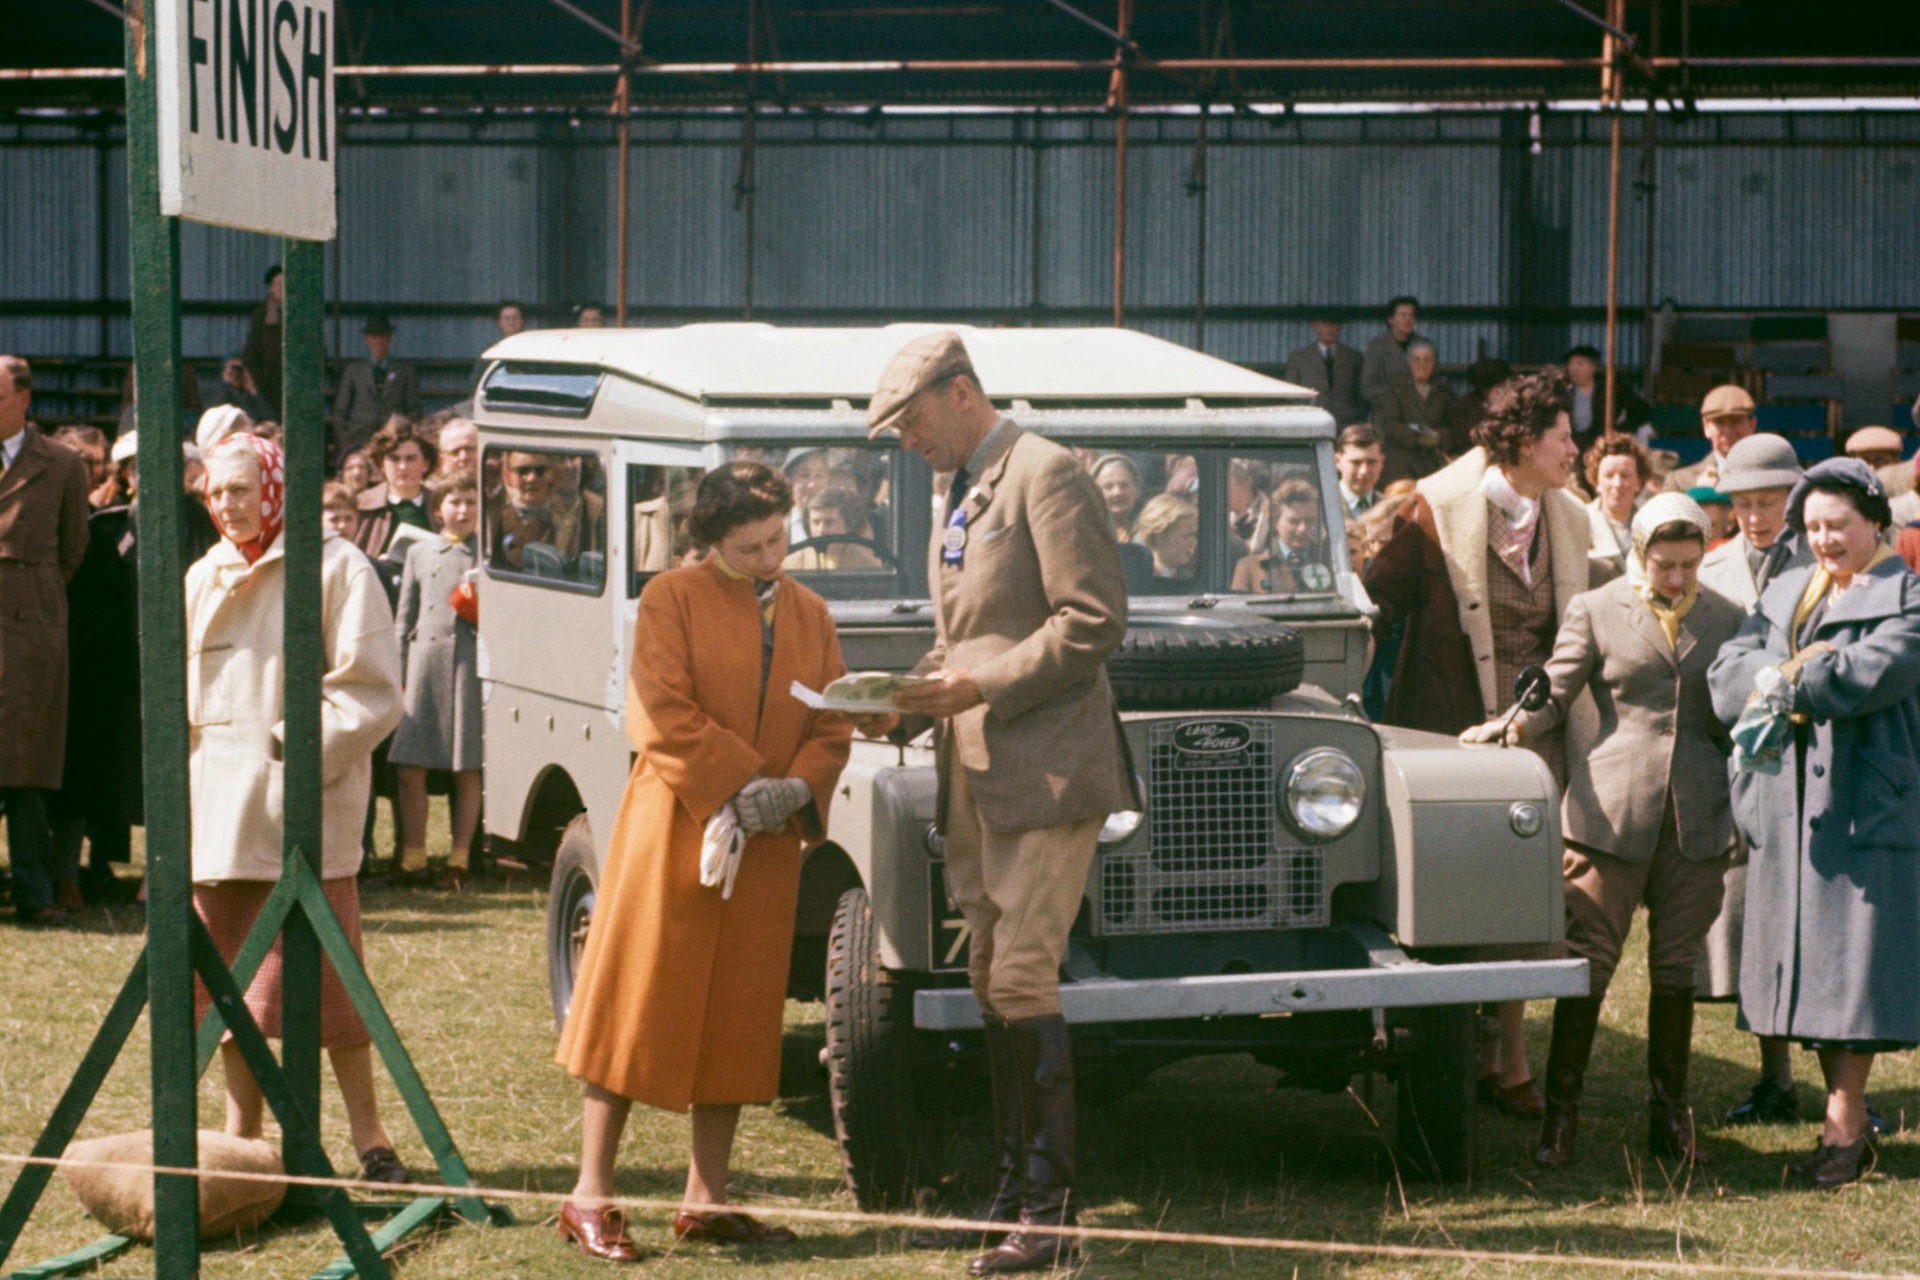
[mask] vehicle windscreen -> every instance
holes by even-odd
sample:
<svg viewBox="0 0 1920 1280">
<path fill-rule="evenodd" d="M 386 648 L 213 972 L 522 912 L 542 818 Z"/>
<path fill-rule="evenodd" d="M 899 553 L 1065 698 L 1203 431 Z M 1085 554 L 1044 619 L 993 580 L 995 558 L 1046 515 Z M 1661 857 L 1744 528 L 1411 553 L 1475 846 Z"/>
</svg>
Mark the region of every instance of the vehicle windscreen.
<svg viewBox="0 0 1920 1280">
<path fill-rule="evenodd" d="M 1331 596 L 1348 543 L 1345 527 L 1332 530 L 1315 448 L 1307 444 L 1248 449 L 1244 441 L 1220 447 L 1143 448 L 1138 441 L 1110 445 L 1077 441 L 1071 447 L 1099 491 L 1119 547 L 1130 597 L 1240 594 L 1254 596 Z M 784 472 L 795 492 L 787 570 L 829 599 L 916 598 L 926 596 L 927 548 L 944 476 L 938 486 L 921 459 L 893 447 L 802 446 L 780 449 L 739 445 L 733 455 L 766 462 Z"/>
</svg>

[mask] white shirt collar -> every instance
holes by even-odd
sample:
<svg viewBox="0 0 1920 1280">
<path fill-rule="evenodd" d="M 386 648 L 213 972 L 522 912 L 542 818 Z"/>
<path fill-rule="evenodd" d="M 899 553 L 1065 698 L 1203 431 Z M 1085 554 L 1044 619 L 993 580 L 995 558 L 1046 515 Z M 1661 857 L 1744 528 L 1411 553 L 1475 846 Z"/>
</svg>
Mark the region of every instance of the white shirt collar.
<svg viewBox="0 0 1920 1280">
<path fill-rule="evenodd" d="M 25 435 L 25 428 L 11 436 L 0 440 L 0 464 L 10 467 L 24 447 Z"/>
</svg>

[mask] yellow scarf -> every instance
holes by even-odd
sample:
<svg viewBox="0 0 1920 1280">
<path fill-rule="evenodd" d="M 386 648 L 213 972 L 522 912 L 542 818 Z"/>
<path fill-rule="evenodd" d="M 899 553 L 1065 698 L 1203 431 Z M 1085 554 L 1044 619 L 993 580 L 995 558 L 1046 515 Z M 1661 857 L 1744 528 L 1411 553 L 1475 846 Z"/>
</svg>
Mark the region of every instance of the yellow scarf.
<svg viewBox="0 0 1920 1280">
<path fill-rule="evenodd" d="M 773 624 L 776 606 L 777 593 L 769 588 L 778 583 L 778 577 L 770 582 L 759 579 L 732 566 L 715 547 L 709 551 L 709 559 L 724 576 L 732 580 L 750 582 L 755 590 L 763 627 L 770 628 Z"/>
<path fill-rule="evenodd" d="M 1654 592 L 1649 585 L 1643 582 L 1635 588 L 1660 625 L 1668 641 L 1670 649 L 1677 651 L 1677 640 L 1680 624 L 1696 602 L 1698 595 L 1697 582 L 1683 597 L 1670 605 Z"/>
<path fill-rule="evenodd" d="M 1829 592 L 1833 584 L 1832 574 L 1822 566 L 1815 569 L 1794 610 L 1788 633 L 1789 654 L 1797 654 L 1801 648 L 1799 637 L 1806 621 Z M 1879 545 L 1866 566 L 1854 574 L 1855 579 L 1873 569 L 1894 553 L 1884 542 Z"/>
</svg>

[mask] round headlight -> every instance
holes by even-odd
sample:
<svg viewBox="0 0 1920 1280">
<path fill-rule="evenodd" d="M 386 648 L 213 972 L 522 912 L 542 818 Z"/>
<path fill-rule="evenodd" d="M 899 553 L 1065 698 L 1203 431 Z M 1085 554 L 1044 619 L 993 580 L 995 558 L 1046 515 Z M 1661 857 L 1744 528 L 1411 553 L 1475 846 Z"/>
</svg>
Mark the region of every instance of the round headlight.
<svg viewBox="0 0 1920 1280">
<path fill-rule="evenodd" d="M 1305 838 L 1320 841 L 1333 840 L 1347 833 L 1356 824 L 1365 800 L 1365 778 L 1358 764 L 1345 753 L 1331 748 L 1317 748 L 1302 753 L 1289 764 L 1284 773 L 1283 790 L 1286 811 L 1292 825 Z"/>
<path fill-rule="evenodd" d="M 1144 820 L 1144 813 L 1137 811 L 1119 811 L 1109 815 L 1101 827 L 1098 837 L 1098 848 L 1104 852 L 1124 844 L 1134 836 Z"/>
</svg>

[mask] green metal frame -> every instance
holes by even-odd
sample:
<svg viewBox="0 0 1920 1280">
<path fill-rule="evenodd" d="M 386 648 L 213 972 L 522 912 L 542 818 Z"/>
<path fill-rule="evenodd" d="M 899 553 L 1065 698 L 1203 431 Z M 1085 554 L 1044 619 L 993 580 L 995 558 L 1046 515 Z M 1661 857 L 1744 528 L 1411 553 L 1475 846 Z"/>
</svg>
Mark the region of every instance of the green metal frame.
<svg viewBox="0 0 1920 1280">
<path fill-rule="evenodd" d="M 334 1177 L 320 1138 L 320 974 L 323 953 L 339 976 L 447 1186 L 472 1187 L 470 1172 L 321 887 L 321 682 L 324 666 L 320 581 L 324 452 L 321 244 L 287 239 L 285 254 L 284 377 L 288 500 L 285 527 L 284 703 L 285 787 L 282 874 L 229 971 L 192 904 L 185 626 L 181 511 L 174 501 L 142 503 L 139 563 L 147 839 L 148 940 L 32 1150 L 37 1158 L 63 1154 L 144 1009 L 150 1012 L 154 1164 L 171 1168 L 197 1168 L 197 1082 L 229 1032 L 283 1130 L 286 1167 L 295 1176 Z M 178 220 L 159 214 L 155 61 L 158 32 L 131 14 L 127 29 L 128 154 L 140 477 L 148 495 L 181 493 Z M 472 1223 L 509 1224 L 511 1215 L 474 1195 L 424 1196 L 399 1206 L 356 1204 L 339 1188 L 290 1188 L 283 1214 L 323 1213 L 347 1254 L 318 1273 L 315 1280 L 391 1280 L 383 1252 L 448 1211 Z M 154 1253 L 159 1280 L 192 1280 L 200 1273 L 199 1184 L 194 1177 L 156 1174 Z M 283 1057 L 277 1061 L 242 996 L 278 937 L 283 951 Z M 50 1165 L 27 1165 L 0 1206 L 0 1265 L 6 1260 L 52 1176 Z M 14 1270 L 14 1280 L 41 1280 L 91 1268 L 131 1247 L 128 1238 L 111 1234 L 77 1250 Z M 212 996 L 212 1007 L 195 1033 L 195 975 Z M 371 1235 L 361 1217 L 398 1209 Z"/>
</svg>

